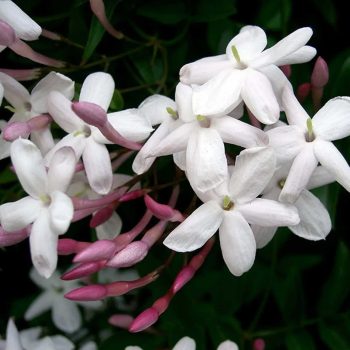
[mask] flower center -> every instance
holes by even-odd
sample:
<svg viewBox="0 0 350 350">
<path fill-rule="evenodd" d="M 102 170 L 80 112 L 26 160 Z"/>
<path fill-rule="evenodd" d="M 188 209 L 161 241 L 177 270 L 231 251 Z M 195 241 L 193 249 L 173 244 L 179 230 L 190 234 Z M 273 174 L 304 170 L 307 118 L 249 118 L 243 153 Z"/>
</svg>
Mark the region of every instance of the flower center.
<svg viewBox="0 0 350 350">
<path fill-rule="evenodd" d="M 232 53 L 239 67 L 237 68 L 242 69 L 248 68 L 247 67 L 247 65 L 243 63 L 241 59 L 238 51 L 235 45 L 232 45 L 231 48 Z"/>
<path fill-rule="evenodd" d="M 51 199 L 49 195 L 45 194 L 44 194 L 39 197 L 39 198 L 45 206 L 46 206 L 50 205 L 51 201 Z"/>
<path fill-rule="evenodd" d="M 234 204 L 231 200 L 229 196 L 225 195 L 227 196 L 224 196 L 223 201 L 223 209 L 227 211 L 231 210 L 234 206 Z"/>
<path fill-rule="evenodd" d="M 199 123 L 200 126 L 204 128 L 209 128 L 210 126 L 210 119 L 209 119 L 206 117 L 202 115 L 197 115 L 196 118 Z"/>
<path fill-rule="evenodd" d="M 172 119 L 173 118 L 175 120 L 177 120 L 179 117 L 177 111 L 176 111 L 170 107 L 167 107 L 166 110 Z"/>
<path fill-rule="evenodd" d="M 286 179 L 282 179 L 278 181 L 277 184 L 280 189 L 283 189 L 284 185 L 285 185 Z"/>
<path fill-rule="evenodd" d="M 78 130 L 73 133 L 74 138 L 75 137 L 80 136 L 89 137 L 91 134 L 91 128 L 89 126 L 85 125 L 83 129 L 84 130 Z"/>
<path fill-rule="evenodd" d="M 315 136 L 313 130 L 313 126 L 311 118 L 308 118 L 306 122 L 307 128 L 307 134 L 305 136 L 307 142 L 311 142 L 315 140 Z"/>
</svg>

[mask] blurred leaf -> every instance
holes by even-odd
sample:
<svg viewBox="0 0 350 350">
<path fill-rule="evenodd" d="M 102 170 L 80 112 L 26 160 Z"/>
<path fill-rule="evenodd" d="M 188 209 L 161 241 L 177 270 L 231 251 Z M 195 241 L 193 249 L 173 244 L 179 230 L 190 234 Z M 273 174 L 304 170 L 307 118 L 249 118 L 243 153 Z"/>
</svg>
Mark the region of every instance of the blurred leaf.
<svg viewBox="0 0 350 350">
<path fill-rule="evenodd" d="M 350 348 L 350 341 L 349 334 L 344 332 L 337 325 L 329 325 L 324 323 L 320 323 L 319 328 L 319 332 L 320 336 L 323 341 L 328 347 L 329 349 L 334 350 L 349 350 Z"/>
<path fill-rule="evenodd" d="M 124 100 L 119 90 L 116 89 L 114 92 L 112 100 L 109 108 L 113 110 L 114 111 L 118 111 L 123 109 L 124 105 Z"/>
<path fill-rule="evenodd" d="M 239 32 L 239 28 L 235 23 L 228 19 L 222 19 L 224 20 L 219 20 L 208 23 L 208 44 L 211 49 L 214 53 L 224 53 L 227 45 L 232 38 Z"/>
<path fill-rule="evenodd" d="M 286 28 L 291 15 L 291 0 L 282 0 L 278 1 L 274 0 L 264 1 L 264 5 L 260 9 L 257 19 L 257 24 L 261 25 L 265 29 L 280 31 L 280 30 L 285 31 L 285 27 Z"/>
<path fill-rule="evenodd" d="M 226 18 L 236 13 L 235 1 L 231 0 L 200 0 L 195 2 L 196 6 L 195 13 L 192 19 L 195 22 L 205 22 L 214 21 Z"/>
<path fill-rule="evenodd" d="M 350 78 L 350 49 L 346 49 L 335 57 L 330 63 L 329 66 L 330 76 L 329 87 L 326 91 L 330 90 L 329 93 L 331 97 L 338 96 L 350 95 L 350 88 L 349 84 Z"/>
<path fill-rule="evenodd" d="M 162 78 L 163 70 L 163 64 L 162 60 L 158 57 L 155 59 L 153 61 L 151 57 L 141 56 L 136 57 L 138 58 L 134 58 L 133 63 L 142 78 L 142 82 L 151 84 L 156 82 L 160 80 Z"/>
<path fill-rule="evenodd" d="M 286 345 L 288 350 L 312 350 L 316 349 L 314 342 L 311 336 L 308 332 L 304 331 L 298 331 L 300 332 L 296 332 L 287 334 L 286 341 Z"/>
<path fill-rule="evenodd" d="M 17 178 L 14 172 L 12 171 L 7 167 L 2 171 L 1 170 L 0 177 L 0 183 L 1 185 L 8 184 L 17 180 Z"/>
<path fill-rule="evenodd" d="M 335 257 L 334 265 L 329 278 L 325 284 L 322 290 L 321 296 L 318 305 L 318 309 L 320 314 L 329 314 L 337 312 L 349 294 L 350 290 L 350 256 L 348 247 L 342 242 L 340 242 L 337 249 Z"/>
<path fill-rule="evenodd" d="M 320 1 L 316 0 L 313 0 L 314 7 L 318 10 L 327 22 L 331 25 L 335 26 L 337 22 L 337 14 L 333 1 L 329 0 L 324 0 Z"/>
<path fill-rule="evenodd" d="M 322 260 L 321 256 L 315 255 L 309 255 L 303 254 L 305 255 L 292 255 L 283 257 L 279 263 L 279 269 L 283 271 L 283 270 L 287 270 L 291 266 L 293 266 L 293 269 L 298 270 L 303 270 L 311 268 L 319 264 Z"/>
</svg>

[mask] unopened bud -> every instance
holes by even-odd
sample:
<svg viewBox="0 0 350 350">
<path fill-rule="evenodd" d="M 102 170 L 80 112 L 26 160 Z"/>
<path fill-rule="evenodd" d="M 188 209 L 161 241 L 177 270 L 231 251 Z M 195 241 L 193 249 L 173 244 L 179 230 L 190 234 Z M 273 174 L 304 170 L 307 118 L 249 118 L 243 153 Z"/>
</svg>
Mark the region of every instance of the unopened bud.
<svg viewBox="0 0 350 350">
<path fill-rule="evenodd" d="M 16 40 L 16 35 L 14 29 L 8 24 L 7 23 L 0 20 L 0 45 L 7 47 L 12 45 Z"/>
<path fill-rule="evenodd" d="M 80 262 L 88 262 L 99 261 L 101 260 L 110 258 L 115 253 L 116 249 L 116 245 L 114 241 L 110 240 L 98 240 L 80 252 L 76 255 L 73 261 L 75 263 Z"/>
<path fill-rule="evenodd" d="M 155 216 L 161 220 L 164 220 L 174 222 L 180 221 L 180 222 L 184 220 L 183 216 L 178 210 L 174 209 L 168 205 L 158 203 L 148 195 L 145 195 L 144 200 L 147 207 L 153 214 Z"/>
<path fill-rule="evenodd" d="M 104 127 L 107 122 L 107 115 L 104 109 L 98 105 L 94 103 L 82 101 L 80 102 L 73 102 L 72 105 L 72 109 L 76 114 L 81 119 L 88 124 L 100 128 Z"/>
<path fill-rule="evenodd" d="M 325 86 L 328 83 L 329 79 L 329 73 L 328 66 L 325 60 L 320 56 L 319 56 L 316 61 L 314 67 L 311 77 L 311 83 L 312 87 L 321 88 Z"/>
<path fill-rule="evenodd" d="M 307 98 L 310 93 L 311 89 L 311 84 L 309 83 L 304 83 L 298 86 L 300 87 L 297 88 L 297 92 L 296 94 L 299 101 L 302 102 Z"/>
<path fill-rule="evenodd" d="M 134 333 L 142 331 L 146 329 L 152 325 L 158 320 L 159 316 L 158 312 L 152 307 L 151 307 L 142 312 L 141 314 L 137 316 L 131 324 L 129 328 L 130 333 Z"/>
<path fill-rule="evenodd" d="M 134 319 L 132 316 L 125 314 L 114 314 L 116 315 L 112 315 L 108 320 L 109 323 L 114 326 L 124 329 L 128 329 Z"/>
<path fill-rule="evenodd" d="M 101 285 L 88 285 L 90 286 L 86 286 L 79 288 L 78 288 L 69 292 L 64 295 L 66 299 L 77 301 L 93 301 L 103 299 L 106 295 L 106 287 Z"/>
</svg>

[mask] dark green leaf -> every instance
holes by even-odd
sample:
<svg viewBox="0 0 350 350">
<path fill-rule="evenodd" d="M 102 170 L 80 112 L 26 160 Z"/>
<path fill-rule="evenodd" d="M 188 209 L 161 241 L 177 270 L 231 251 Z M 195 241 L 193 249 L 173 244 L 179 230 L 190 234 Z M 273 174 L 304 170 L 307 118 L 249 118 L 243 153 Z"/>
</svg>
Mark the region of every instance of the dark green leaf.
<svg viewBox="0 0 350 350">
<path fill-rule="evenodd" d="M 261 6 L 257 20 L 257 24 L 261 25 L 265 29 L 273 30 L 284 31 L 290 18 L 291 12 L 291 0 L 283 0 L 279 1 L 273 0 L 268 0 L 270 1 L 265 1 L 263 6 Z"/>
<path fill-rule="evenodd" d="M 328 347 L 329 349 L 334 350 L 349 350 L 350 346 L 350 341 L 349 336 L 348 334 L 344 334 L 340 328 L 335 325 L 329 325 L 324 323 L 320 323 L 319 327 L 319 331 L 320 337 L 323 341 Z"/>
<path fill-rule="evenodd" d="M 312 0 L 315 7 L 322 15 L 327 22 L 332 25 L 335 26 L 337 22 L 337 13 L 334 4 L 331 0 L 324 0 L 320 1 L 316 0 Z"/>
<path fill-rule="evenodd" d="M 196 2 L 196 7 L 195 14 L 192 19 L 193 21 L 198 22 L 204 22 L 215 21 L 221 19 L 226 18 L 236 13 L 235 1 L 231 0 L 218 0 L 214 1 L 210 0 L 200 0 Z"/>
<path fill-rule="evenodd" d="M 312 350 L 316 349 L 314 342 L 311 336 L 308 332 L 304 331 L 298 331 L 300 332 L 296 332 L 287 334 L 286 341 L 286 345 L 288 350 Z"/>
<path fill-rule="evenodd" d="M 112 100 L 110 104 L 110 109 L 112 109 L 114 111 L 118 111 L 123 109 L 124 105 L 124 100 L 119 90 L 115 90 L 113 96 Z"/>
</svg>

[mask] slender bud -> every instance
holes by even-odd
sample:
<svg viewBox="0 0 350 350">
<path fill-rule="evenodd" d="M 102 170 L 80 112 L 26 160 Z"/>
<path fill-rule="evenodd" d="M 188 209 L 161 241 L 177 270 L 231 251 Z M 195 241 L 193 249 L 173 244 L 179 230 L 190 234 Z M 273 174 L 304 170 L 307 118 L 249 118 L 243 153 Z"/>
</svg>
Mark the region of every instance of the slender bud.
<svg viewBox="0 0 350 350">
<path fill-rule="evenodd" d="M 172 286 L 171 289 L 174 294 L 178 292 L 182 287 L 192 279 L 195 273 L 195 269 L 193 267 L 189 266 L 185 266 L 178 274 L 176 277 L 175 281 L 174 281 Z"/>
<path fill-rule="evenodd" d="M 7 47 L 13 44 L 16 40 L 16 35 L 14 29 L 8 24 L 7 23 L 0 20 L 0 45 Z"/>
<path fill-rule="evenodd" d="M 148 195 L 145 195 L 144 200 L 147 207 L 153 214 L 155 216 L 161 220 L 164 220 L 174 222 L 180 222 L 184 220 L 183 216 L 178 210 L 174 209 L 168 205 L 158 203 Z"/>
<path fill-rule="evenodd" d="M 288 79 L 289 78 L 290 78 L 292 72 L 291 65 L 284 65 L 279 67 Z"/>
<path fill-rule="evenodd" d="M 91 262 L 98 261 L 105 259 L 109 259 L 115 253 L 116 249 L 116 245 L 114 241 L 110 240 L 98 240 L 77 254 L 74 258 L 73 263 Z"/>
<path fill-rule="evenodd" d="M 146 329 L 152 325 L 158 320 L 159 316 L 158 312 L 152 307 L 151 307 L 142 312 L 141 314 L 137 316 L 131 324 L 129 328 L 130 333 L 134 333 L 142 331 Z"/>
<path fill-rule="evenodd" d="M 253 350 L 265 350 L 265 344 L 266 346 L 264 339 L 260 338 L 258 338 L 254 340 L 253 345 Z"/>
<path fill-rule="evenodd" d="M 63 274 L 61 277 L 62 280 L 71 280 L 78 279 L 83 277 L 88 276 L 101 270 L 105 265 L 105 261 L 98 261 L 100 262 L 95 262 L 83 263 Z"/>
<path fill-rule="evenodd" d="M 142 189 L 138 189 L 138 190 L 131 191 L 126 193 L 120 197 L 118 201 L 121 202 L 125 202 L 140 198 L 141 197 L 145 195 L 146 191 L 147 190 Z"/>
<path fill-rule="evenodd" d="M 297 92 L 296 94 L 299 101 L 302 102 L 307 98 L 310 93 L 311 89 L 311 84 L 309 83 L 304 83 L 298 86 L 300 87 L 297 88 Z"/>
<path fill-rule="evenodd" d="M 109 220 L 114 212 L 114 205 L 110 205 L 99 210 L 95 213 L 90 221 L 90 226 L 91 228 L 95 228 L 100 225 L 104 223 Z"/>
<path fill-rule="evenodd" d="M 27 69 L 10 69 L 0 68 L 0 72 L 4 73 L 12 77 L 18 81 L 26 81 L 38 79 L 41 76 L 42 70 L 41 68 Z"/>
<path fill-rule="evenodd" d="M 19 138 L 19 137 L 26 138 L 29 136 L 31 131 L 29 126 L 28 123 L 24 122 L 10 122 L 4 127 L 3 132 L 3 139 L 10 142 L 15 140 Z"/>
<path fill-rule="evenodd" d="M 320 56 L 316 60 L 311 77 L 311 83 L 312 87 L 321 88 L 322 88 L 328 83 L 329 79 L 329 73 L 328 66 L 325 60 Z"/>
<path fill-rule="evenodd" d="M 114 326 L 124 329 L 128 329 L 134 319 L 132 316 L 125 314 L 114 314 L 116 315 L 112 315 L 108 320 L 109 323 Z"/>
<path fill-rule="evenodd" d="M 107 115 L 104 109 L 98 105 L 94 103 L 82 101 L 83 102 L 73 102 L 72 105 L 72 109 L 76 115 L 80 118 L 86 123 L 90 125 L 94 126 L 100 129 L 100 128 L 104 127 L 107 122 Z"/>
<path fill-rule="evenodd" d="M 57 249 L 59 255 L 68 255 L 76 253 L 83 249 L 84 249 L 90 245 L 90 243 L 86 242 L 80 242 L 72 239 L 68 239 L 64 238 L 58 240 L 58 244 Z"/>
<path fill-rule="evenodd" d="M 30 227 L 26 228 L 23 229 L 18 231 L 12 232 L 8 232 L 4 231 L 1 227 L 0 232 L 0 247 L 5 247 L 9 246 L 14 245 L 22 241 L 28 237 L 30 233 Z"/>
<path fill-rule="evenodd" d="M 107 291 L 105 286 L 101 285 L 88 285 L 90 286 L 86 286 L 79 288 L 75 289 L 65 294 L 64 297 L 70 300 L 79 301 L 93 301 L 98 300 L 103 298 L 107 295 Z"/>
</svg>

